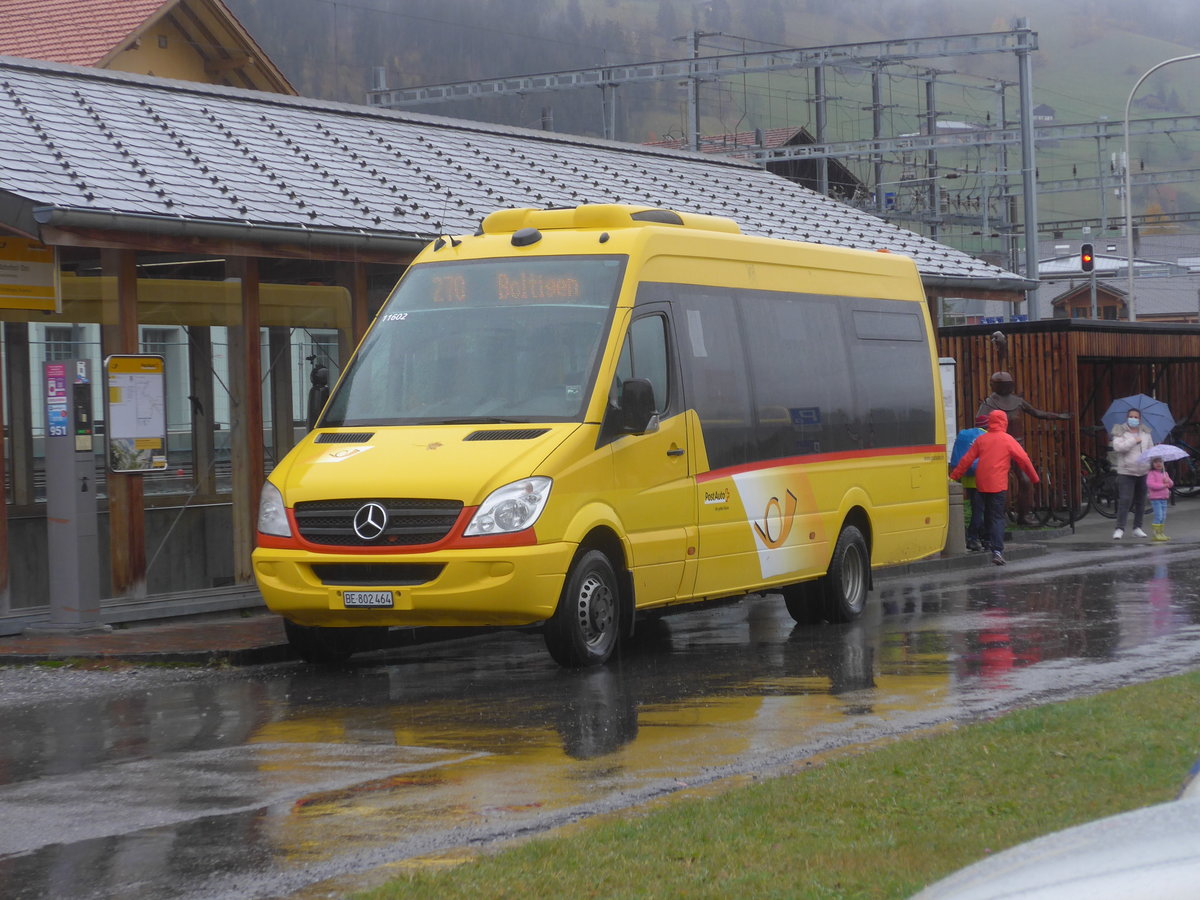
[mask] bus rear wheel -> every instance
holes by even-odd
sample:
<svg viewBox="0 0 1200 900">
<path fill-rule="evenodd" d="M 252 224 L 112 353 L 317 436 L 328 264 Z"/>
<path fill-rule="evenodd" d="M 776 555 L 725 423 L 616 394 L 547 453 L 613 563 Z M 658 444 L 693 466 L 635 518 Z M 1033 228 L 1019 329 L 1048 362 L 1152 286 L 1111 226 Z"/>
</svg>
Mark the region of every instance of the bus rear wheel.
<svg viewBox="0 0 1200 900">
<path fill-rule="evenodd" d="M 832 622 L 849 622 L 859 617 L 865 608 L 870 580 L 870 562 L 866 541 L 857 527 L 850 525 L 844 527 L 837 541 L 827 574 L 823 580 L 825 588 L 826 617 Z"/>
<path fill-rule="evenodd" d="M 865 608 L 870 580 L 869 554 L 865 538 L 856 526 L 846 525 L 840 533 L 826 574 L 818 580 L 787 586 L 783 592 L 788 611 L 799 624 L 811 624 L 823 619 L 833 623 L 845 623 L 857 619 Z"/>
<path fill-rule="evenodd" d="M 781 590 L 788 612 L 797 624 L 810 625 L 821 622 L 825 616 L 824 592 L 821 580 L 817 580 L 784 586 Z"/>
<path fill-rule="evenodd" d="M 599 550 L 589 550 L 576 559 L 568 574 L 555 612 L 544 626 L 544 640 L 550 654 L 557 663 L 568 668 L 579 668 L 603 664 L 611 655 L 617 643 L 619 634 L 619 589 L 617 579 L 608 557 Z"/>
</svg>

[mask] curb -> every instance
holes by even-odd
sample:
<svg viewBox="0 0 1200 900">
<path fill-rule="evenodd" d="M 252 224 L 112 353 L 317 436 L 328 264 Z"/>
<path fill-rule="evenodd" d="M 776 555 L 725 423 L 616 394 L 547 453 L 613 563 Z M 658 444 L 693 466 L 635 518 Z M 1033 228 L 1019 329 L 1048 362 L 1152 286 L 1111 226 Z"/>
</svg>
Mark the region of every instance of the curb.
<svg viewBox="0 0 1200 900">
<path fill-rule="evenodd" d="M 281 644 L 232 650 L 156 651 L 84 648 L 80 647 L 19 653 L 0 653 L 0 666 L 25 665 L 52 662 L 85 661 L 91 663 L 113 662 L 141 665 L 230 666 L 246 666 L 291 661 L 297 658 L 288 644 Z"/>
</svg>

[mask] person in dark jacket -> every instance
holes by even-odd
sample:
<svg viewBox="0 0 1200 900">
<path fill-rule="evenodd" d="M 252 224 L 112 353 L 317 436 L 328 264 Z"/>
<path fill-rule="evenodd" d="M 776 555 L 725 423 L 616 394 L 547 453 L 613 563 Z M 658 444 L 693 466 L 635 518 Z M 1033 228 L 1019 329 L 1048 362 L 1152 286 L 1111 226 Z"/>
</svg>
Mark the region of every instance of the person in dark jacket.
<svg viewBox="0 0 1200 900">
<path fill-rule="evenodd" d="M 987 524 L 990 530 L 992 561 L 995 565 L 1004 565 L 1005 512 L 1008 487 L 1008 474 L 1014 462 L 1034 485 L 1041 480 L 1025 451 L 1013 437 L 1007 433 L 1008 417 L 1003 410 L 995 410 L 987 416 L 987 433 L 977 438 L 950 474 L 951 479 L 959 480 L 975 462 L 976 490 L 983 496 Z"/>
<path fill-rule="evenodd" d="M 983 550 L 989 542 L 983 500 L 977 489 L 974 474 L 976 466 L 972 465 L 961 481 L 964 495 L 964 503 L 969 505 L 971 512 L 971 518 L 966 530 L 966 548 L 973 551 Z M 949 461 L 950 469 L 954 468 L 978 437 L 986 433 L 987 415 L 976 416 L 974 427 L 964 428 L 958 432 Z"/>
</svg>

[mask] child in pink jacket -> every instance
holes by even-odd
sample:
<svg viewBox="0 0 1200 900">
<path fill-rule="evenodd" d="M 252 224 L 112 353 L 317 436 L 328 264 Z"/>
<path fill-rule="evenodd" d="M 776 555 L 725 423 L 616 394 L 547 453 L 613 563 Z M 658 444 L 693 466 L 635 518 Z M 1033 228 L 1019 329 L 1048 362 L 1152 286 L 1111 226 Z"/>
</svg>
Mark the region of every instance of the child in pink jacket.
<svg viewBox="0 0 1200 900">
<path fill-rule="evenodd" d="M 1147 483 L 1147 495 L 1152 507 L 1153 516 L 1152 521 L 1153 541 L 1165 541 L 1170 539 L 1165 535 L 1165 519 L 1170 490 L 1173 486 L 1173 481 L 1165 470 L 1164 463 L 1160 457 L 1152 457 L 1151 462 L 1151 467 L 1146 477 Z"/>
</svg>

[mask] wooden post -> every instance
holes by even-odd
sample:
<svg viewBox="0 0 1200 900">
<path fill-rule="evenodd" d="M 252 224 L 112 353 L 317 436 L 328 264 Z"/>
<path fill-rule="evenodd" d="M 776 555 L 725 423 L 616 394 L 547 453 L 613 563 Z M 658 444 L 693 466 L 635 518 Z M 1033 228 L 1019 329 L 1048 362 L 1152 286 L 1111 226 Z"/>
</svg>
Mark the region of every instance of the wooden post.
<svg viewBox="0 0 1200 900">
<path fill-rule="evenodd" d="M 269 377 L 272 418 L 272 441 L 273 459 L 275 466 L 292 447 L 295 439 L 293 399 L 293 362 L 289 328 L 276 326 L 269 328 L 269 349 L 270 369 Z"/>
<path fill-rule="evenodd" d="M 246 256 L 227 263 L 232 273 L 241 278 L 241 324 L 230 329 L 232 506 L 233 528 L 233 576 L 236 584 L 253 582 L 251 555 L 255 542 L 258 501 L 264 479 L 263 426 L 258 259 Z"/>
<path fill-rule="evenodd" d="M 111 473 L 107 474 L 110 550 L 113 596 L 143 599 L 146 595 L 146 555 L 143 482 L 140 475 Z M 103 355 L 138 353 L 139 349 L 137 307 L 137 285 L 136 252 L 132 250 L 101 250 L 103 275 L 117 279 L 115 297 L 105 296 L 102 332 Z M 109 311 L 110 303 L 115 300 L 115 322 Z M 102 367 L 93 376 L 104 378 Z"/>
<path fill-rule="evenodd" d="M 337 267 L 337 282 L 350 292 L 349 329 L 339 328 L 339 354 L 338 367 L 343 370 L 348 362 L 351 354 L 361 340 L 370 324 L 368 308 L 368 292 L 366 266 L 363 262 L 341 263 Z"/>
<path fill-rule="evenodd" d="M 215 497 L 217 490 L 214 461 L 215 457 L 214 438 L 214 407 L 212 338 L 210 326 L 188 326 L 189 364 L 189 401 L 191 405 L 191 437 L 193 480 L 198 494 L 207 498 Z"/>
</svg>

